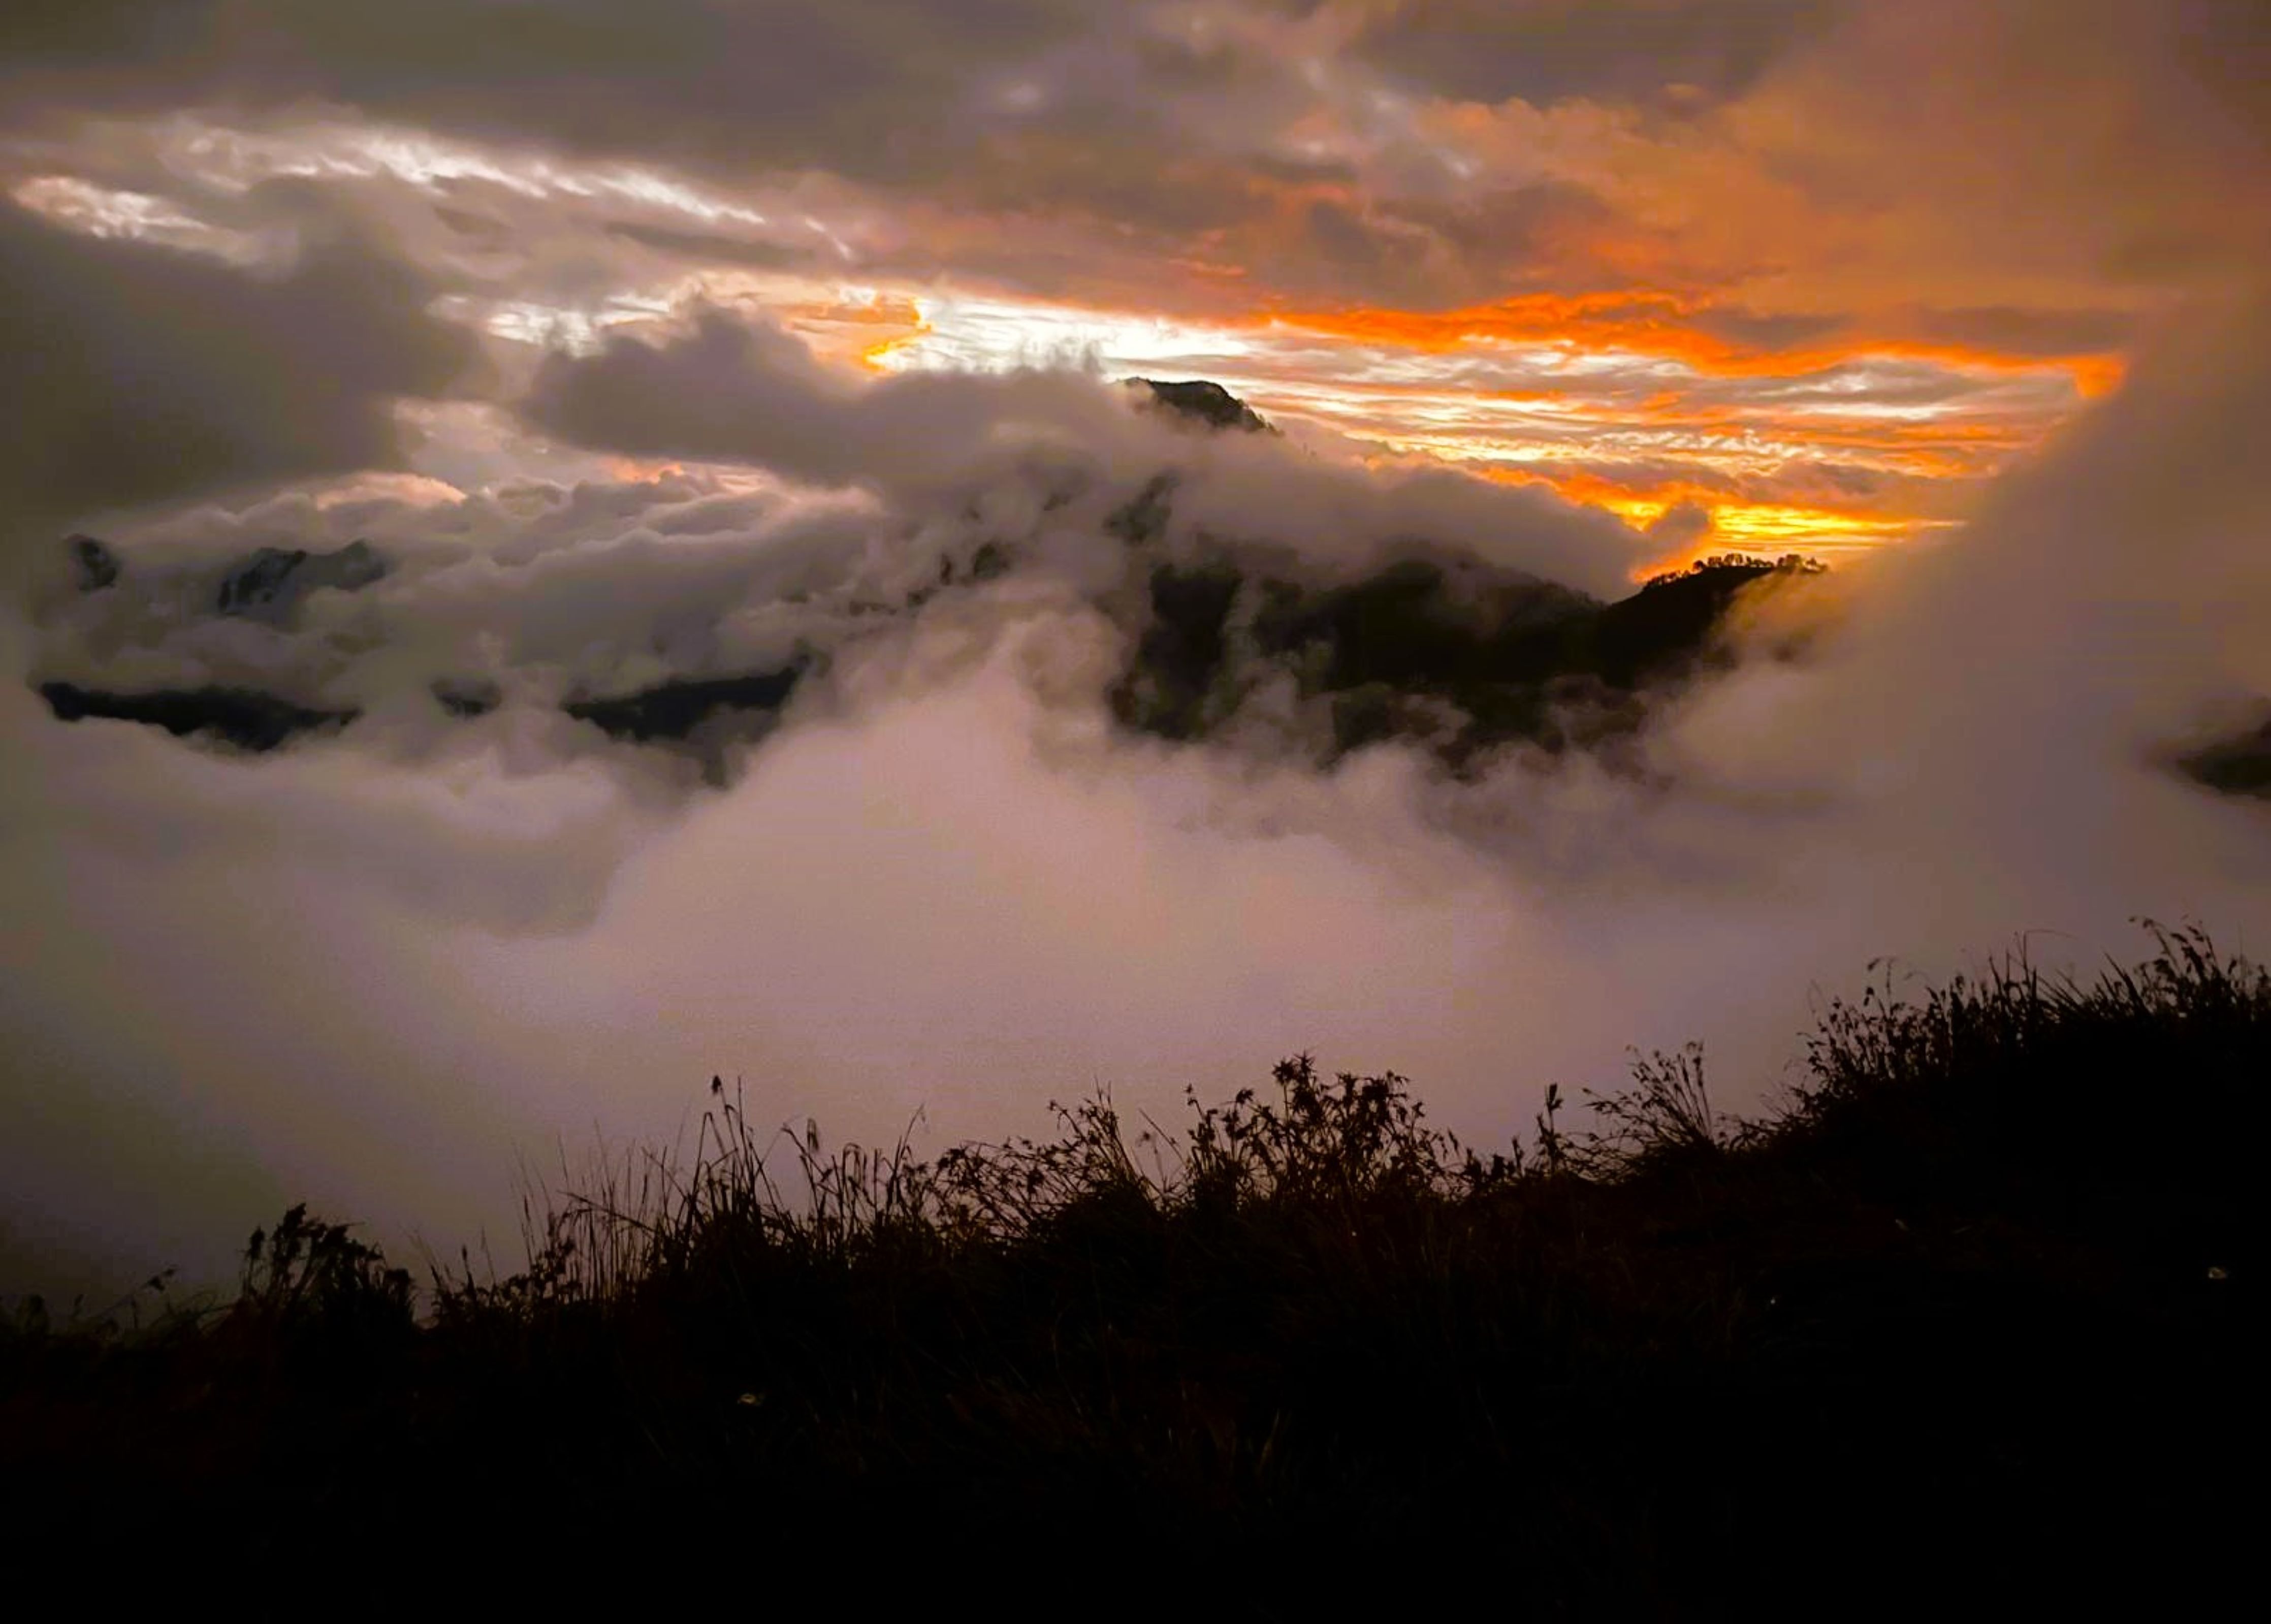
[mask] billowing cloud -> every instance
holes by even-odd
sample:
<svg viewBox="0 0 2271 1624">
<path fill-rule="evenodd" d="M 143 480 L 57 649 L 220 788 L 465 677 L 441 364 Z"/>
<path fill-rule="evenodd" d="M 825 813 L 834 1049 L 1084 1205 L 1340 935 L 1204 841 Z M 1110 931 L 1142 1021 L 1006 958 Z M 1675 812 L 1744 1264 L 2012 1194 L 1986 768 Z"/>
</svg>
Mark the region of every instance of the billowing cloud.
<svg viewBox="0 0 2271 1624">
<path fill-rule="evenodd" d="M 621 335 L 588 359 L 554 354 L 539 373 L 524 410 L 533 424 L 585 444 L 637 455 L 756 463 L 810 483 L 842 484 L 861 477 L 891 481 L 924 470 L 965 466 L 1006 427 L 1099 428 L 1114 415 L 1113 404 L 1091 381 L 1069 374 L 1027 373 L 993 377 L 915 373 L 875 382 L 824 367 L 801 341 L 774 326 L 713 311 L 701 315 L 692 333 L 661 344 Z"/>
<path fill-rule="evenodd" d="M 1470 548 L 1502 564 L 1597 591 L 1613 591 L 1639 556 L 1628 532 L 1537 493 L 1503 490 L 1440 471 L 1381 482 L 1261 438 L 1197 436 L 1121 389 L 1076 373 L 1022 370 L 996 376 L 915 371 L 866 380 L 821 363 L 800 341 L 773 327 L 711 310 L 689 332 L 660 339 L 618 335 L 598 355 L 548 359 L 522 409 L 534 424 L 587 445 L 637 455 L 749 463 L 808 483 L 924 488 L 990 473 L 1007 461 L 1069 458 L 1070 473 L 1091 466 L 1141 480 L 1163 465 L 1197 465 L 1177 504 L 1185 529 L 1287 542 L 1316 555 L 1365 558 L 1380 540 L 1420 536 Z"/>
<path fill-rule="evenodd" d="M 346 240 L 312 248 L 287 274 L 245 274 L 197 255 L 61 229 L 25 211 L 0 205 L 0 267 L 11 293 L 0 314 L 0 361 L 11 380 L 0 461 L 18 525 L 56 525 L 84 512 L 287 477 L 400 465 L 404 453 L 391 408 L 397 397 L 443 392 L 474 358 L 467 335 L 424 314 L 424 292 L 416 276 L 369 247 Z"/>
</svg>

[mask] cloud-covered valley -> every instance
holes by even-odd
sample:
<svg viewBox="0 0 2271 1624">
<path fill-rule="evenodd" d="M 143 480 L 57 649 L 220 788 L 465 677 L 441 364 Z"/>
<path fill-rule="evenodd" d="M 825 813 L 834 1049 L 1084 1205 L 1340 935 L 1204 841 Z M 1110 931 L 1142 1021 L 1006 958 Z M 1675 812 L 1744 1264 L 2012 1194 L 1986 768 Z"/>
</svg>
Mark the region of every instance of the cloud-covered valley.
<svg viewBox="0 0 2271 1624">
<path fill-rule="evenodd" d="M 1757 1104 L 1794 1054 L 1810 987 L 1850 987 L 1880 954 L 1940 972 L 2029 930 L 2051 961 L 2127 947 L 2130 914 L 2193 915 L 2244 945 L 2265 928 L 2271 880 L 2262 807 L 2172 771 L 2170 752 L 2260 720 L 2263 525 L 2246 430 L 2271 404 L 2271 349 L 2260 302 L 2173 330 L 2126 388 L 2006 479 L 1978 520 L 1940 546 L 1818 576 L 1749 572 L 1710 606 L 1702 659 L 1522 687 L 1532 624 L 1592 626 L 1650 544 L 1626 526 L 1543 493 L 1441 472 L 1365 472 L 1266 434 L 1204 427 L 1130 387 L 1074 373 L 862 381 L 832 373 L 780 333 L 714 318 L 547 364 L 521 404 L 533 428 L 672 470 L 463 495 L 400 476 L 141 510 L 86 548 L 31 537 L 1 718 L 15 771 L 0 811 L 8 918 L 7 1251 L 19 1270 L 223 1265 L 228 1237 L 292 1197 L 443 1243 L 511 1230 L 513 1167 L 677 1133 L 711 1073 L 743 1077 L 763 1114 L 926 1145 L 1034 1127 L 1046 1101 L 1102 1085 L 1167 1121 L 1186 1084 L 1214 1094 L 1292 1051 L 1414 1075 L 1445 1121 L 1485 1142 L 1526 1125 L 1546 1084 L 1612 1085 L 1626 1050 L 1701 1039 L 1729 1101 Z M 117 719 L 62 720 L 39 683 L 117 694 L 233 688 L 352 718 L 259 751 Z M 646 736 L 577 704 L 785 671 L 794 682 Z M 1519 689 L 1531 708 L 1474 749 L 1455 749 L 1461 708 Z M 1359 688 L 1388 719 L 1351 730 L 1342 710 Z"/>
</svg>

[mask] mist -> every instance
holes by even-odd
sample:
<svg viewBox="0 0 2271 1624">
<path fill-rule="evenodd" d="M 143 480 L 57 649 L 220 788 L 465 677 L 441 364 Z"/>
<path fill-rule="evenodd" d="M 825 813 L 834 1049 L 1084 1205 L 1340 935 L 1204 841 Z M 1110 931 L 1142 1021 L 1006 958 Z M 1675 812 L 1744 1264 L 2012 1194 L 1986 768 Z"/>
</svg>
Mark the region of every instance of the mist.
<svg viewBox="0 0 2271 1624">
<path fill-rule="evenodd" d="M 294 1200 L 450 1254 L 484 1235 L 512 1262 L 519 1185 L 593 1152 L 681 1138 L 714 1074 L 743 1084 L 753 1115 L 922 1150 L 1045 1127 L 1046 1105 L 1102 1088 L 1165 1125 L 1306 1049 L 1329 1068 L 1406 1073 L 1440 1121 L 1485 1146 L 1527 1129 L 1547 1086 L 1613 1088 L 1628 1054 L 1700 1040 L 1722 1105 L 1760 1109 L 1785 1079 L 1815 999 L 1858 987 L 1873 959 L 1940 976 L 2023 940 L 2039 963 L 2082 966 L 2138 946 L 2133 916 L 2196 920 L 2243 951 L 2271 925 L 2271 814 L 2170 771 L 2169 751 L 2229 726 L 2271 689 L 2263 496 L 2250 437 L 2271 411 L 2271 302 L 2207 303 L 2163 333 L 2122 387 L 2004 474 L 1960 533 L 1841 569 L 1739 618 L 1756 647 L 1731 669 L 1660 696 L 1627 756 L 1506 750 L 1464 774 L 1396 740 L 1320 761 L 1296 700 L 1262 674 L 1229 726 L 1188 743 L 1130 732 L 1109 702 L 1139 625 L 1140 568 L 1115 519 L 1165 469 L 1173 514 L 1149 557 L 1256 548 L 1294 574 L 1341 579 L 1422 546 L 1606 594 L 1650 554 L 1647 537 L 1534 488 L 1358 466 L 1262 436 L 1202 434 L 1080 373 L 857 383 L 831 376 L 786 338 L 711 318 L 547 366 L 521 407 L 530 426 L 605 453 L 689 458 L 663 473 L 445 495 L 399 481 L 331 491 L 194 495 L 111 516 L 119 585 L 87 595 L 60 584 L 55 533 L 15 536 L 28 569 L 6 630 L 0 875 L 8 970 L 0 985 L 0 1253 L 14 1285 L 223 1275 L 242 1234 Z M 360 711 L 354 726 L 254 756 L 116 721 L 60 722 L 30 685 L 62 674 L 132 685 L 235 682 Z M 690 752 L 616 741 L 561 711 L 562 697 L 813 659 L 780 715 Z M 366 536 L 392 563 L 373 587 L 311 592 L 267 622 L 205 612 L 215 572 L 253 546 L 332 547 Z M 500 696 L 486 715 L 444 717 L 431 684 L 478 676 Z M 1798 660 L 1762 652 L 1793 619 L 1813 629 Z"/>
</svg>

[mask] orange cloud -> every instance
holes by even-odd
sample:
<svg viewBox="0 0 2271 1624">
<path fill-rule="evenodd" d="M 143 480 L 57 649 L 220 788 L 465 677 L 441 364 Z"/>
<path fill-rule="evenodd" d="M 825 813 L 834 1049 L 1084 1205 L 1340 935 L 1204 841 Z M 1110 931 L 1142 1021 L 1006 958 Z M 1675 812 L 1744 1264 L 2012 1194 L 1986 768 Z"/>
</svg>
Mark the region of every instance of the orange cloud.
<svg viewBox="0 0 2271 1624">
<path fill-rule="evenodd" d="M 2110 351 L 2046 355 L 1903 335 L 1895 325 L 1838 323 L 1834 336 L 1782 346 L 1747 344 L 1709 332 L 1702 324 L 1716 309 L 1710 300 L 1661 291 L 1617 291 L 1577 294 L 1530 294 L 1465 309 L 1431 312 L 1358 307 L 1322 309 L 1270 308 L 1261 317 L 1270 325 L 1359 342 L 1442 354 L 1479 343 L 1559 346 L 1578 351 L 1625 352 L 1675 361 L 1701 374 L 1724 377 L 1795 376 L 1867 359 L 1919 361 L 1948 367 L 2008 373 L 2063 372 L 2084 399 L 2104 394 L 2125 375 L 2122 357 Z"/>
<path fill-rule="evenodd" d="M 918 299 L 908 294 L 882 292 L 796 302 L 775 302 L 768 307 L 772 316 L 802 337 L 824 359 L 842 362 L 855 362 L 871 370 L 889 370 L 888 358 L 896 351 L 920 340 L 934 330 Z"/>
<path fill-rule="evenodd" d="M 1709 516 L 1704 549 L 1831 551 L 1898 540 L 1963 513 L 1976 485 L 2122 376 L 2121 356 L 2086 346 L 2124 330 L 2118 317 L 2040 317 L 2020 310 L 1892 310 L 1871 319 L 1766 317 L 1669 289 L 1523 294 L 1467 309 L 1428 311 L 1380 305 L 1312 310 L 1285 305 L 1173 323 L 1131 315 L 1125 302 L 998 294 L 990 302 L 903 285 L 890 290 L 815 289 L 777 313 L 825 355 L 876 370 L 967 362 L 1012 344 L 1080 341 L 1107 356 L 1140 339 L 1121 366 L 1221 378 L 1290 428 L 1303 423 L 1387 447 L 1398 458 L 1439 456 L 1493 476 L 1538 482 L 1645 528 L 1683 503 Z M 1233 290 L 1239 268 L 1215 250 L 1164 266 L 1166 274 Z"/>
<path fill-rule="evenodd" d="M 1495 473 L 1491 476 L 1513 482 L 1543 485 L 1569 500 L 1605 509 L 1635 527 L 1645 529 L 1684 504 L 1702 511 L 1709 524 L 1694 540 L 1634 570 L 1635 581 L 1715 552 L 1739 551 L 1777 555 L 1791 551 L 1835 551 L 1900 540 L 1947 520 L 1886 512 L 1862 497 L 1844 502 L 1820 499 L 1805 503 L 1754 499 L 1703 481 L 1675 478 L 1642 487 L 1623 485 L 1582 467 L 1567 472 Z"/>
</svg>

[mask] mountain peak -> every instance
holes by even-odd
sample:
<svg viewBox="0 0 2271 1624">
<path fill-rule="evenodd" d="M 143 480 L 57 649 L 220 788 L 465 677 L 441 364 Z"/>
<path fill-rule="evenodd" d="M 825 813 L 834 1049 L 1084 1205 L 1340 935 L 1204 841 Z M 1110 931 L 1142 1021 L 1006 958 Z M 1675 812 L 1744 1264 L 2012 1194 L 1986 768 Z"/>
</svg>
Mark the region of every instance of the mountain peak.
<svg viewBox="0 0 2271 1624">
<path fill-rule="evenodd" d="M 388 573 L 388 562 L 367 541 L 357 540 L 339 549 L 323 553 L 264 547 L 230 568 L 220 585 L 216 605 L 220 614 L 276 620 L 288 616 L 303 596 L 323 587 L 353 592 L 376 581 Z"/>
<path fill-rule="evenodd" d="M 1275 432 L 1274 428 L 1238 398 L 1218 384 L 1206 380 L 1165 381 L 1137 376 L 1128 380 L 1128 385 L 1147 387 L 1156 403 L 1180 415 L 1215 428 L 1235 428 L 1247 432 Z"/>
</svg>

